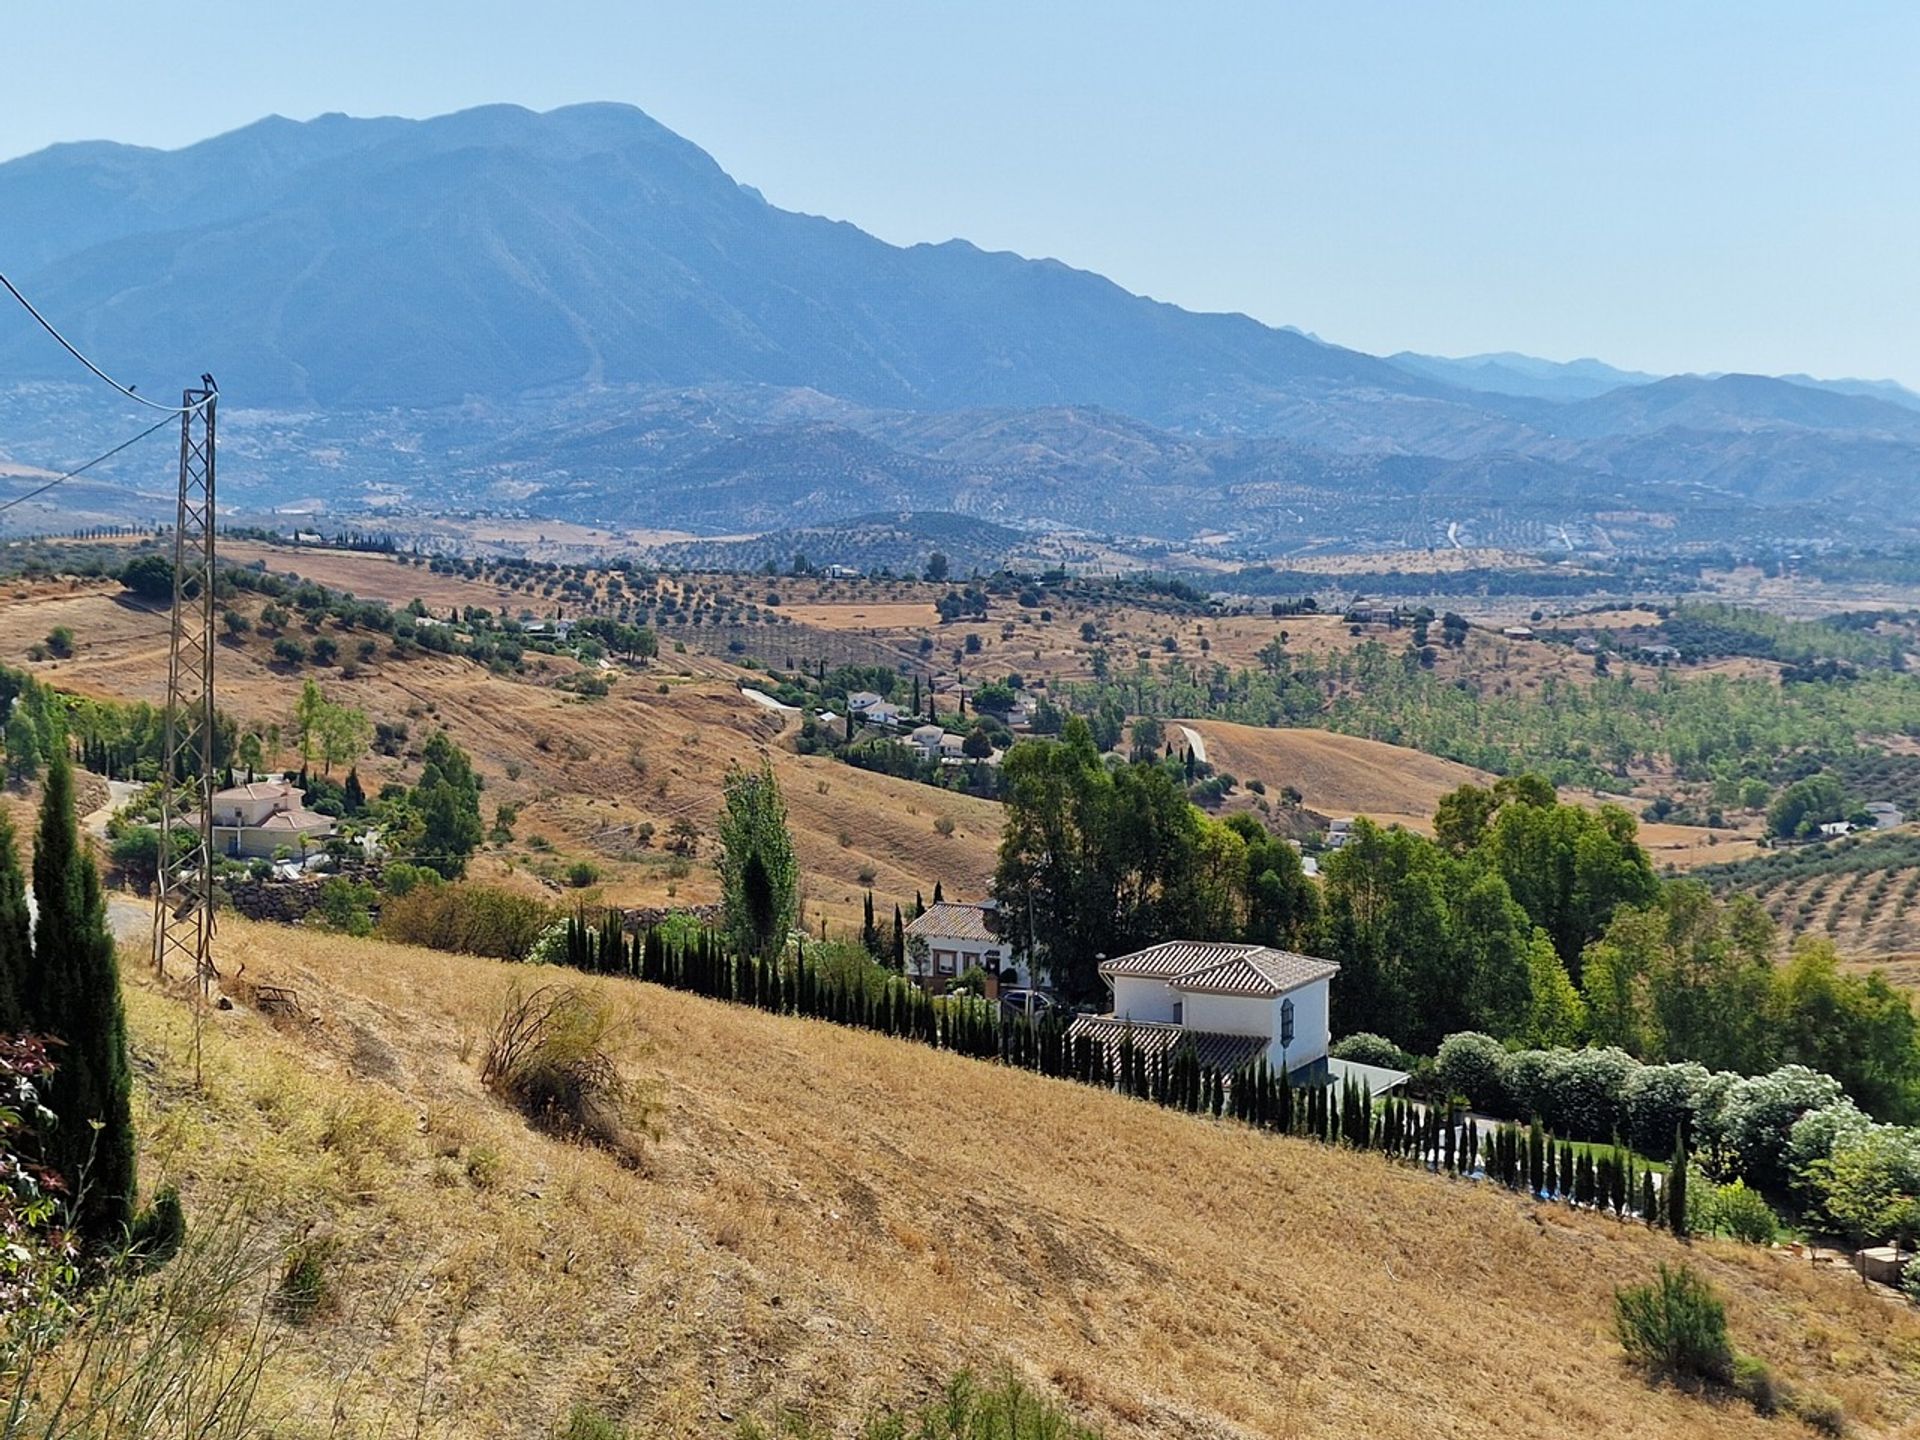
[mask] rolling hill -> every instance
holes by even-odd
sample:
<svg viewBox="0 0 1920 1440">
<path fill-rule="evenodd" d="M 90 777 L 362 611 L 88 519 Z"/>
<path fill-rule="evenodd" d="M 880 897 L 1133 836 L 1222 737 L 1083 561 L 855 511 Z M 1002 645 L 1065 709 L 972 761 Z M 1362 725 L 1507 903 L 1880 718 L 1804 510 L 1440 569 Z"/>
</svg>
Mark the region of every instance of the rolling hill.
<svg viewBox="0 0 1920 1440">
<path fill-rule="evenodd" d="M 375 1432 L 403 1395 L 410 1435 L 548 1436 L 581 1401 L 649 1437 L 731 1436 L 738 1420 L 793 1409 L 837 1430 L 874 1405 L 930 1394 L 956 1367 L 1010 1365 L 1117 1440 L 1605 1433 L 1631 1440 L 1779 1435 L 1791 1423 L 1648 1384 L 1623 1364 L 1608 1325 L 1613 1287 L 1685 1258 L 1726 1296 L 1733 1337 L 1795 1383 L 1837 1395 L 1858 1435 L 1901 1433 L 1920 1413 L 1920 1389 L 1900 1357 L 1920 1342 L 1920 1322 L 1851 1279 L 1749 1247 L 1696 1242 L 1409 1171 L 1370 1156 L 1269 1136 L 861 1032 L 721 1004 L 628 981 L 573 978 L 617 1008 L 613 1056 L 653 1105 L 657 1132 L 638 1169 L 534 1132 L 480 1086 L 476 1057 L 509 989 L 548 978 L 508 965 L 234 920 L 221 926 L 219 959 L 237 1007 L 210 1015 L 203 1090 L 192 1088 L 188 1010 L 126 961 L 146 1181 L 180 1183 L 196 1217 L 247 1195 L 259 1230 L 321 1243 L 328 1303 L 277 1341 L 260 1408 L 301 1434 L 296 1416 L 330 1415 L 341 1433 Z M 258 982 L 294 988 L 300 1014 L 269 1021 L 247 1003 Z"/>
</svg>

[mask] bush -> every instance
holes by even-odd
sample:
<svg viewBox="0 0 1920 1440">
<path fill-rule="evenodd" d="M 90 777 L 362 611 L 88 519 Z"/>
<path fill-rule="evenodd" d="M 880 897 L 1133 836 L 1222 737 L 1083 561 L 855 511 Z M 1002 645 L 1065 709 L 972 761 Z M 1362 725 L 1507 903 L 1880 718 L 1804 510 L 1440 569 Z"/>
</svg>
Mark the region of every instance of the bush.
<svg viewBox="0 0 1920 1440">
<path fill-rule="evenodd" d="M 552 920 L 552 910 L 540 900 L 491 887 L 472 884 L 417 885 L 404 894 L 391 897 L 383 907 L 377 932 L 382 938 L 399 943 L 421 945 L 440 950 L 516 960 L 524 958 Z"/>
<path fill-rule="evenodd" d="M 1739 1175 L 1763 1190 L 1778 1191 L 1787 1182 L 1784 1160 L 1793 1128 L 1804 1115 L 1830 1106 L 1846 1098 L 1838 1081 L 1803 1066 L 1789 1064 L 1768 1074 L 1735 1080 L 1727 1090 L 1724 1107 L 1702 1126 L 1703 1140 L 1720 1148 L 1726 1170 Z"/>
<path fill-rule="evenodd" d="M 1412 1069 L 1413 1058 L 1384 1037 L 1370 1032 L 1357 1032 L 1338 1041 L 1329 1048 L 1328 1054 L 1334 1058 L 1356 1063 L 1403 1071 Z"/>
<path fill-rule="evenodd" d="M 1620 1095 L 1621 1132 L 1628 1145 L 1639 1154 L 1656 1159 L 1669 1157 L 1678 1128 L 1691 1121 L 1697 1095 L 1708 1077 L 1706 1068 L 1690 1061 L 1678 1064 L 1642 1066 L 1628 1073 Z"/>
<path fill-rule="evenodd" d="M 488 1046 L 481 1077 L 484 1086 L 514 1103 L 535 1124 L 550 1133 L 607 1149 L 627 1164 L 637 1164 L 642 1150 L 635 1122 L 643 1119 L 639 1099 L 622 1077 L 606 1047 L 617 1023 L 606 1001 L 587 987 L 548 985 L 523 995 L 517 986 L 510 990 Z"/>
<path fill-rule="evenodd" d="M 1779 1221 L 1771 1206 L 1761 1194 L 1737 1179 L 1730 1184 L 1719 1187 L 1711 1193 L 1708 1216 L 1710 1227 L 1749 1244 L 1771 1245 L 1779 1234 Z"/>
<path fill-rule="evenodd" d="M 332 1288 L 327 1269 L 336 1249 L 336 1243 L 328 1238 L 309 1237 L 297 1243 L 288 1253 L 274 1297 L 274 1307 L 281 1317 L 294 1324 L 304 1324 L 321 1314 L 332 1300 Z"/>
<path fill-rule="evenodd" d="M 1507 1108 L 1508 1094 L 1503 1076 L 1507 1054 L 1498 1041 L 1486 1034 L 1471 1031 L 1458 1033 L 1444 1038 L 1436 1057 L 1436 1079 L 1448 1096 L 1463 1095 L 1477 1108 L 1498 1111 Z"/>
<path fill-rule="evenodd" d="M 594 884 L 601 877 L 597 867 L 589 861 L 583 859 L 574 861 L 567 869 L 566 876 L 569 885 L 575 888 L 585 888 Z"/>
<path fill-rule="evenodd" d="M 1910 1300 L 1920 1303 L 1920 1255 L 1908 1262 L 1901 1272 L 1900 1287 Z"/>
<path fill-rule="evenodd" d="M 389 896 L 404 896 L 420 886 L 435 887 L 445 883 L 437 871 L 405 861 L 394 861 L 387 865 L 382 877 L 383 888 Z"/>
<path fill-rule="evenodd" d="M 595 1407 L 576 1403 L 569 1412 L 566 1423 L 558 1432 L 558 1440 L 628 1440 L 632 1433 L 628 1428 L 616 1422 Z"/>
<path fill-rule="evenodd" d="M 1794 1398 L 1789 1408 L 1810 1428 L 1823 1435 L 1834 1437 L 1844 1436 L 1846 1427 L 1843 1409 L 1838 1401 L 1822 1393 L 1809 1391 Z"/>
<path fill-rule="evenodd" d="M 1685 1264 L 1672 1269 L 1661 1263 L 1655 1282 L 1615 1289 L 1615 1332 L 1629 1359 L 1658 1376 L 1684 1382 L 1728 1384 L 1734 1376 L 1734 1355 L 1727 1335 L 1725 1308 L 1706 1283 Z"/>
<path fill-rule="evenodd" d="M 1765 1362 L 1751 1356 L 1736 1355 L 1733 1367 L 1733 1385 L 1736 1391 L 1751 1404 L 1759 1415 L 1771 1417 L 1779 1412 L 1782 1401 L 1782 1391 Z"/>
<path fill-rule="evenodd" d="M 1536 1097 L 1537 1114 L 1556 1134 L 1584 1140 L 1607 1141 L 1618 1132 L 1621 1117 L 1619 1099 L 1631 1074 L 1639 1067 L 1624 1051 L 1612 1047 L 1577 1050 L 1548 1050 L 1542 1093 Z"/>
</svg>

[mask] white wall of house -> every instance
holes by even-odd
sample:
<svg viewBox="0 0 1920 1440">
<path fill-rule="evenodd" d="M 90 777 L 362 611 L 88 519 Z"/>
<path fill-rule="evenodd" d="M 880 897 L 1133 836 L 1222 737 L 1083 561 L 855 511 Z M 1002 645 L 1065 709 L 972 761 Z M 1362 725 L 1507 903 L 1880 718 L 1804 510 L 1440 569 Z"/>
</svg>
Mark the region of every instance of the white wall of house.
<svg viewBox="0 0 1920 1440">
<path fill-rule="evenodd" d="M 1143 977 L 1114 976 L 1113 981 L 1113 1015 L 1118 1019 L 1146 1022 L 1174 1022 L 1176 995 L 1166 980 Z"/>
<path fill-rule="evenodd" d="M 1279 1065 L 1283 1059 L 1279 1039 L 1282 1032 L 1280 1014 L 1283 1001 L 1292 1000 L 1294 1007 L 1294 1040 L 1286 1049 L 1284 1061 L 1291 1068 L 1314 1062 L 1326 1054 L 1330 1041 L 1330 1012 L 1329 983 L 1321 979 L 1265 1003 L 1270 1007 L 1269 1033 L 1274 1039 L 1269 1053 L 1272 1063 Z"/>
<path fill-rule="evenodd" d="M 1018 984 L 1028 984 L 1026 966 L 1011 958 L 1008 946 L 1003 943 L 944 937 L 929 937 L 926 942 L 928 951 L 927 975 L 940 980 L 955 978 L 971 968 L 977 967 L 997 977 L 1010 967 L 1019 973 Z"/>
<path fill-rule="evenodd" d="M 1183 1000 L 1182 1023 L 1189 1028 L 1226 1034 L 1273 1037 L 1277 1032 L 1278 1017 L 1277 1002 L 1262 997 L 1183 992 L 1176 992 L 1176 998 Z"/>
</svg>

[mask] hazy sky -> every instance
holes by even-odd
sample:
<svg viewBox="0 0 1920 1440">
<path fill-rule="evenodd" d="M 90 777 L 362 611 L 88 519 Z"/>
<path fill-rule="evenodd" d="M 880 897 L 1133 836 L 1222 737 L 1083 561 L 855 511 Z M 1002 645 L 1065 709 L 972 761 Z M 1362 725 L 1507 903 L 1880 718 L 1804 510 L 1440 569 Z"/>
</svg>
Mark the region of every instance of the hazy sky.
<svg viewBox="0 0 1920 1440">
<path fill-rule="evenodd" d="M 847 219 L 896 243 L 956 237 L 1099 270 L 1129 288 L 1195 308 L 1237 310 L 1376 352 L 1518 349 L 1562 359 L 1591 354 L 1631 368 L 1891 376 L 1920 388 L 1920 4 L 1879 4 L 1324 4 L 775 0 L 706 0 L 670 7 L 619 0 L 274 3 L 207 0 L 170 8 L 123 0 L 14 4 L 0 55 L 0 158 L 66 139 L 103 137 L 173 147 L 275 112 L 427 115 L 498 100 L 542 108 L 594 98 L 630 101 L 697 143 L 779 205 Z"/>
</svg>

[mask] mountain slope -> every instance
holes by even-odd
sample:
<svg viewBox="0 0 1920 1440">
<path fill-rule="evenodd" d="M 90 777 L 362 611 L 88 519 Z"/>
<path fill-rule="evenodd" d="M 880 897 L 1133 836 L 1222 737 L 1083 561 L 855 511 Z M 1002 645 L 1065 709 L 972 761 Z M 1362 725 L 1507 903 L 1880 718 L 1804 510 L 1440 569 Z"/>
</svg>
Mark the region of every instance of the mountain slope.
<svg viewBox="0 0 1920 1440">
<path fill-rule="evenodd" d="M 204 1088 L 193 1087 L 189 1011 L 127 966 L 146 1177 L 179 1180 L 196 1218 L 237 1192 L 257 1197 L 269 1223 L 328 1242 L 329 1307 L 280 1341 L 265 1380 L 266 1409 L 279 1416 L 334 1415 L 339 1433 L 378 1433 L 403 1403 L 421 1436 L 547 1437 L 582 1400 L 647 1436 L 721 1436 L 791 1405 L 840 1434 L 871 1405 L 929 1391 L 957 1367 L 1011 1364 L 1118 1440 L 1604 1434 L 1627 1440 L 1778 1436 L 1790 1423 L 1648 1384 L 1623 1364 L 1608 1327 L 1613 1288 L 1684 1258 L 1726 1296 L 1733 1339 L 1797 1384 L 1837 1393 L 1858 1433 L 1895 1433 L 1920 1414 L 1909 1354 L 1920 1323 L 1850 1278 L 1722 1242 L 1680 1245 L 1661 1233 L 1416 1173 L 1371 1156 L 1270 1137 L 873 1035 L 719 1004 L 633 982 L 562 975 L 617 1005 L 628 1021 L 611 1042 L 628 1077 L 657 1101 L 660 1134 L 638 1171 L 534 1133 L 479 1086 L 476 1062 L 508 989 L 556 979 L 521 967 L 224 919 L 218 941 L 222 974 L 295 989 L 310 1023 L 272 1023 L 239 1004 L 208 1016 Z"/>
<path fill-rule="evenodd" d="M 26 253 L 31 291 L 88 343 L 146 377 L 214 370 L 249 403 L 427 404 L 576 383 L 681 385 L 722 381 L 812 387 L 865 403 L 912 407 L 1100 403 L 1163 422 L 1204 415 L 1231 426 L 1275 393 L 1319 397 L 1372 388 L 1453 407 L 1458 396 L 1376 359 L 1231 315 L 1200 315 L 1131 295 L 1103 278 L 1058 263 L 983 252 L 962 241 L 894 248 L 849 225 L 779 210 L 733 181 L 703 152 L 629 107 L 591 104 L 538 115 L 502 105 L 421 122 L 326 119 L 304 128 L 272 120 L 173 155 L 111 146 L 62 147 L 0 167 L 3 253 Z M 12 374 L 60 374 L 44 343 L 9 329 L 0 343 L 0 368 Z M 243 180 L 207 212 L 191 204 L 239 155 Z"/>
</svg>

